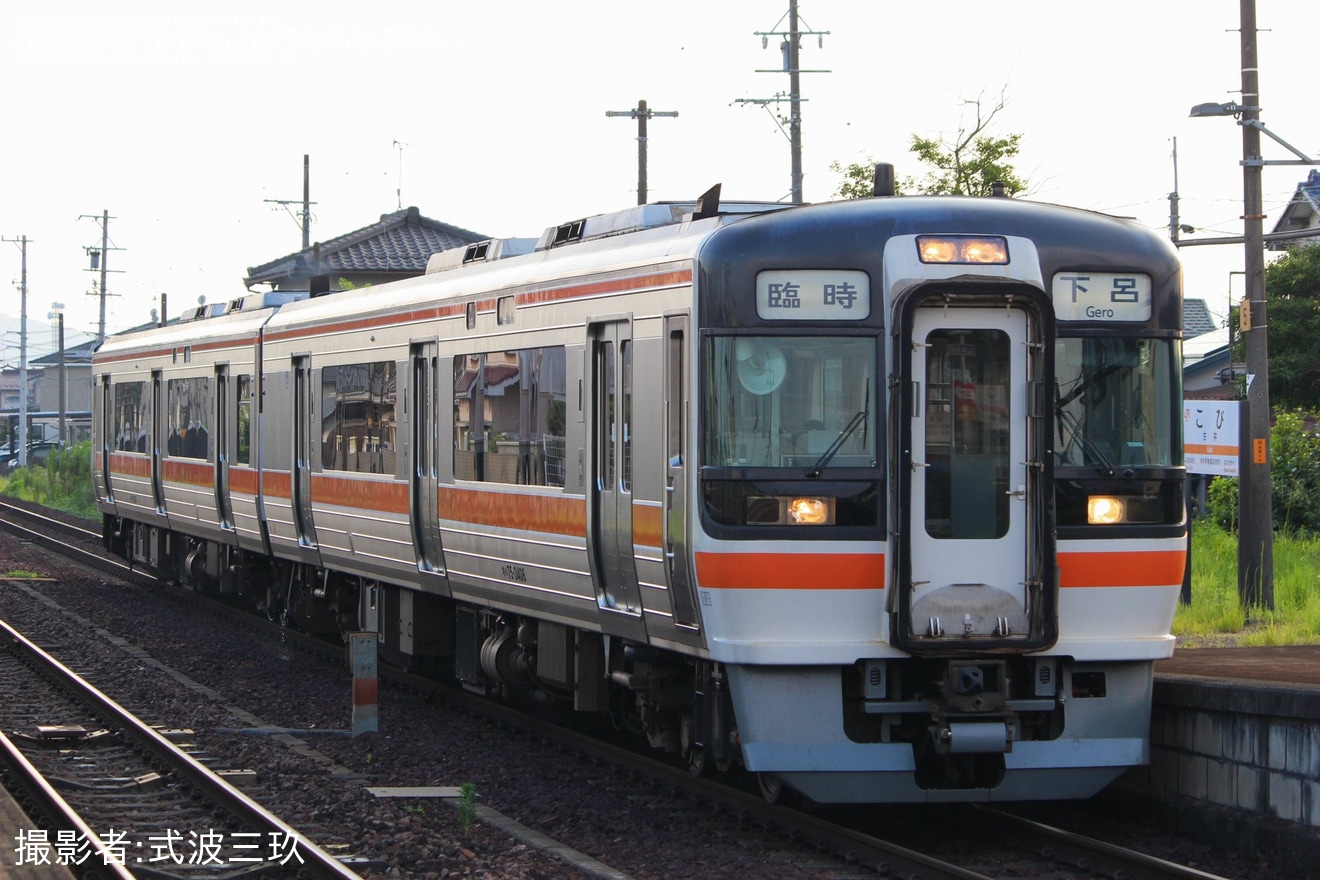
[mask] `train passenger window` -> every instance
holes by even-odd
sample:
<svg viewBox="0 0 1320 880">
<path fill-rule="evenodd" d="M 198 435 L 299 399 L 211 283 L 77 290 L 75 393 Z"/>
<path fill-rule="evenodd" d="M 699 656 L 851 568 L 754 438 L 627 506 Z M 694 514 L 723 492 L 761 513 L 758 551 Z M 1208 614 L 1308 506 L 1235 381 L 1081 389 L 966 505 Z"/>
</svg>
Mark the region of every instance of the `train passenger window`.
<svg viewBox="0 0 1320 880">
<path fill-rule="evenodd" d="M 214 403 L 211 377 L 204 376 L 169 380 L 167 384 L 167 451 L 169 456 L 202 459 L 209 459 L 211 452 L 210 423 L 214 416 Z"/>
<path fill-rule="evenodd" d="M 877 467 L 877 434 L 880 419 L 876 404 L 876 339 L 868 337 L 739 336 L 711 338 L 706 342 L 702 410 L 705 414 L 703 433 L 703 465 L 718 467 L 784 467 L 813 469 L 827 467 Z"/>
<path fill-rule="evenodd" d="M 114 386 L 114 422 L 115 432 L 114 447 L 116 451 L 137 452 L 145 453 L 147 449 L 147 429 L 150 424 L 150 398 L 144 394 L 145 382 L 117 382 Z"/>
<path fill-rule="evenodd" d="M 325 469 L 376 474 L 395 475 L 397 460 L 397 424 L 396 420 L 397 378 L 396 364 L 392 361 L 324 367 L 322 371 L 322 398 L 324 409 L 322 420 L 322 464 Z"/>
<path fill-rule="evenodd" d="M 1055 459 L 1058 466 L 1097 467 L 1108 471 L 1126 467 L 1166 467 L 1182 465 L 1182 448 L 1162 441 L 1177 435 L 1173 421 L 1179 416 L 1177 405 L 1182 400 L 1180 355 L 1176 341 L 1144 338 L 1087 338 L 1058 338 L 1056 345 Z"/>
<path fill-rule="evenodd" d="M 240 375 L 237 381 L 237 407 L 238 411 L 237 422 L 237 446 L 236 463 L 246 465 L 251 465 L 252 440 L 251 435 L 252 383 L 253 377 L 249 375 Z"/>
<path fill-rule="evenodd" d="M 563 346 L 456 356 L 454 360 L 454 466 L 456 479 L 528 485 L 564 486 L 565 473 L 566 385 L 566 360 Z"/>
</svg>

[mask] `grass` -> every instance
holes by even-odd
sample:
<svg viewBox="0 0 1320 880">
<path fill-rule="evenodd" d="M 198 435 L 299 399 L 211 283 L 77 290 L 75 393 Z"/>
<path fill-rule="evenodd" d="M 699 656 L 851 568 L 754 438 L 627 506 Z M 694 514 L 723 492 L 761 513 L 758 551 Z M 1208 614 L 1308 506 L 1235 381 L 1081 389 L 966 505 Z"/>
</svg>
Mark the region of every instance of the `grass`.
<svg viewBox="0 0 1320 880">
<path fill-rule="evenodd" d="M 1237 536 L 1224 531 L 1204 519 L 1192 524 L 1192 603 L 1176 609 L 1173 630 L 1182 646 L 1264 646 L 1320 643 L 1320 539 L 1294 538 L 1276 534 L 1274 544 L 1274 608 L 1240 606 L 1237 588 Z"/>
</svg>

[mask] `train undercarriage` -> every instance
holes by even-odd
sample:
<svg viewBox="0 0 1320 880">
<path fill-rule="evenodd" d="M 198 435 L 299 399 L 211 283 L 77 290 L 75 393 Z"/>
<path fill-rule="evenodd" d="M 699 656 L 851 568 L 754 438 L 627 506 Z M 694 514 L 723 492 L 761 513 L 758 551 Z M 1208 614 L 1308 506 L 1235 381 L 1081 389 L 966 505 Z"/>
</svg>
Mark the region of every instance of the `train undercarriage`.
<svg viewBox="0 0 1320 880">
<path fill-rule="evenodd" d="M 684 762 L 696 774 L 746 767 L 755 773 L 764 796 L 774 801 L 789 793 L 777 772 L 758 772 L 755 748 L 747 754 L 735 715 L 734 686 L 748 687 L 748 670 L 501 609 L 474 605 L 370 579 L 253 553 L 144 524 L 105 517 L 105 546 L 113 553 L 174 583 L 243 604 L 277 622 L 328 640 L 345 641 L 351 632 L 377 632 L 382 662 L 434 678 L 455 680 L 466 690 L 505 701 L 546 704 L 598 715 Z M 804 739 L 817 734 L 805 726 L 838 727 L 833 748 L 872 744 L 911 752 L 911 781 L 922 791 L 994 790 L 1005 780 L 1006 756 L 1022 744 L 1055 741 L 1063 735 L 1066 720 L 1060 680 L 1067 673 L 1072 700 L 1105 697 L 1105 674 L 1067 667 L 1065 658 L 1009 655 L 998 657 L 863 660 L 822 675 L 820 668 L 786 669 L 779 683 L 762 686 L 770 695 L 800 674 L 811 674 L 819 683 L 821 712 L 801 721 Z"/>
</svg>

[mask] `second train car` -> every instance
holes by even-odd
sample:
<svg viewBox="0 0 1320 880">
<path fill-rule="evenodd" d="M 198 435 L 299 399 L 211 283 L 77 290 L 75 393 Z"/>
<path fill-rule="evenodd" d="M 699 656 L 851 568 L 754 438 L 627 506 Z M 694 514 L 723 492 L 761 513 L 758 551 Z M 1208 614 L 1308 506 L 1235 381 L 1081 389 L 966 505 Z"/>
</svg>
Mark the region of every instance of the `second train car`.
<svg viewBox="0 0 1320 880">
<path fill-rule="evenodd" d="M 246 597 L 261 610 L 316 633 L 376 632 L 385 660 L 453 675 L 472 690 L 608 713 L 700 771 L 739 765 L 757 775 L 768 797 L 792 788 L 818 802 L 1009 800 L 1089 796 L 1147 757 L 1154 661 L 1168 656 L 1187 543 L 1181 454 L 1181 269 L 1171 244 L 1130 220 L 1005 198 L 885 197 L 802 206 L 718 204 L 715 190 L 693 204 L 649 204 L 552 227 L 537 240 L 496 240 L 434 256 L 424 277 L 328 295 L 251 294 L 187 320 L 109 338 L 96 353 L 93 474 L 109 549 L 189 586 Z"/>
</svg>

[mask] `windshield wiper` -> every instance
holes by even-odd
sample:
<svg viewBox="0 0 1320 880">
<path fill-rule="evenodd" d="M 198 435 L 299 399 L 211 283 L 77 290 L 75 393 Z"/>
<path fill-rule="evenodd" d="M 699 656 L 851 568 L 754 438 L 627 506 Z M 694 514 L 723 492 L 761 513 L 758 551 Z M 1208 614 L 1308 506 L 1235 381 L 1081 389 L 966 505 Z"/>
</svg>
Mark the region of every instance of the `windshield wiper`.
<svg viewBox="0 0 1320 880">
<path fill-rule="evenodd" d="M 1080 439 L 1084 451 L 1089 453 L 1098 463 L 1093 462 L 1092 465 L 1102 476 L 1111 477 L 1116 473 L 1114 467 L 1097 443 L 1088 435 L 1085 428 L 1077 417 L 1063 408 L 1063 404 L 1077 398 L 1077 394 L 1070 394 L 1066 400 L 1059 397 L 1056 391 L 1056 417 L 1060 426 L 1060 439 L 1063 434 L 1063 426 L 1067 426 L 1071 430 L 1073 438 Z"/>
<path fill-rule="evenodd" d="M 869 415 L 869 409 L 864 409 L 856 413 L 831 444 L 811 468 L 807 470 L 805 475 L 809 478 L 820 477 L 821 469 L 831 461 L 858 426 L 868 421 Z"/>
</svg>

